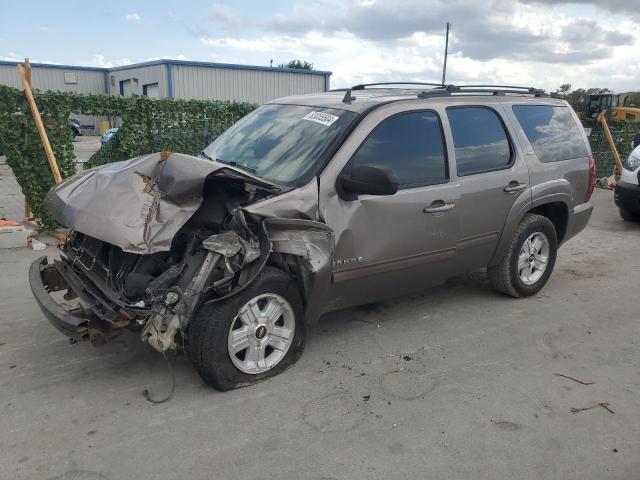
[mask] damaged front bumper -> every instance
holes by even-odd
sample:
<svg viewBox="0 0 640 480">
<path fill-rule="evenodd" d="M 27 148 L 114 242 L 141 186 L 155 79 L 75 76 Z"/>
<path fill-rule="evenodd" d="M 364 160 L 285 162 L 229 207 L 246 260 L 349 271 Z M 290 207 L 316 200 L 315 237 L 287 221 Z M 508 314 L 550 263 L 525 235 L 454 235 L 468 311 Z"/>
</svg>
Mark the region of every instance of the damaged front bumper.
<svg viewBox="0 0 640 480">
<path fill-rule="evenodd" d="M 33 262 L 29 271 L 29 281 L 32 292 L 41 310 L 49 322 L 59 331 L 74 341 L 89 339 L 88 320 L 80 311 L 67 310 L 54 299 L 49 293 L 62 290 L 69 289 L 68 285 L 54 264 L 48 264 L 47 256 L 42 256 Z"/>
</svg>

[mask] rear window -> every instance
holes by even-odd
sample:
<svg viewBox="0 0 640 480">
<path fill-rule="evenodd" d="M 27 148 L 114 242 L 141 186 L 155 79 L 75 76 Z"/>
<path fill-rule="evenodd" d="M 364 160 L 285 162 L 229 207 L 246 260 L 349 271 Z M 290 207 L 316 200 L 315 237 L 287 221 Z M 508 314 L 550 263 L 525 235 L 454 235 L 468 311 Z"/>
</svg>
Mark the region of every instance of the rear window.
<svg viewBox="0 0 640 480">
<path fill-rule="evenodd" d="M 454 107 L 446 109 L 454 141 L 457 171 L 458 177 L 507 168 L 511 163 L 511 149 L 505 129 L 501 121 L 493 110 L 483 107 Z"/>
<path fill-rule="evenodd" d="M 521 125 L 538 158 L 542 162 L 552 162 L 573 159 L 588 156 L 588 152 L 581 132 L 571 113 L 567 107 L 539 105 L 513 105 L 513 112 Z"/>
</svg>

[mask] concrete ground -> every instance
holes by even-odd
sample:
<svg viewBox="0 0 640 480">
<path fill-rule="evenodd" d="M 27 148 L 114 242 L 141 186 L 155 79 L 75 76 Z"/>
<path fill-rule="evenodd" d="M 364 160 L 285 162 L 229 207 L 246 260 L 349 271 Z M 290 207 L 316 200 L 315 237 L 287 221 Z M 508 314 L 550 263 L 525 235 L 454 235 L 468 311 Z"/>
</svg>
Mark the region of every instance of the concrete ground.
<svg viewBox="0 0 640 480">
<path fill-rule="evenodd" d="M 328 315 L 310 333 L 307 349 L 299 362 L 280 376 L 249 388 L 223 393 L 205 387 L 184 356 L 171 358 L 176 370 L 177 385 L 174 397 L 166 403 L 152 406 L 140 393 L 147 386 L 158 395 L 167 390 L 169 377 L 162 357 L 130 336 L 99 349 L 86 344 L 72 346 L 45 321 L 31 297 L 27 283 L 27 264 L 41 253 L 25 249 L 1 251 L 0 258 L 0 292 L 0 478 L 23 479 L 308 479 L 564 479 L 640 479 L 640 322 L 638 306 L 640 226 L 620 221 L 609 191 L 595 191 L 596 210 L 588 229 L 561 249 L 554 274 L 545 289 L 534 298 L 515 300 L 492 292 L 483 273 L 453 279 L 447 285 L 421 294 Z M 614 414 L 601 406 L 573 414 L 570 409 L 589 407 L 605 401 Z M 584 385 L 556 373 L 593 383 Z"/>
</svg>

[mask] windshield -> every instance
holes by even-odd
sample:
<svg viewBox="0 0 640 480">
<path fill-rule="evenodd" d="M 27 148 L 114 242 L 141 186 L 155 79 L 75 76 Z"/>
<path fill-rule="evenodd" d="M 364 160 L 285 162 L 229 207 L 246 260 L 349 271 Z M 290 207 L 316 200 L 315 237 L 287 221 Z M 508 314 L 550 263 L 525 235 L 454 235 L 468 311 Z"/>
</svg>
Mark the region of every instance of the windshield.
<svg viewBox="0 0 640 480">
<path fill-rule="evenodd" d="M 283 185 L 299 185 L 307 181 L 328 150 L 338 139 L 355 117 L 355 113 L 342 110 L 294 105 L 279 105 L 270 104 L 261 107 L 244 117 L 221 135 L 216 140 L 203 150 L 203 154 L 211 159 L 236 166 L 249 171 L 262 178 Z"/>
</svg>

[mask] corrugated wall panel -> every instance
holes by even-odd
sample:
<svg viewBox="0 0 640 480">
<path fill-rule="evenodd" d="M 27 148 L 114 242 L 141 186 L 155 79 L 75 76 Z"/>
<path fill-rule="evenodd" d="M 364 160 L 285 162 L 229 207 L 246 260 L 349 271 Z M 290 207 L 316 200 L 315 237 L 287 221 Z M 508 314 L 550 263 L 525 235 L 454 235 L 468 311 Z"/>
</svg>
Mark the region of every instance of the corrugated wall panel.
<svg viewBox="0 0 640 480">
<path fill-rule="evenodd" d="M 105 81 L 104 72 L 100 71 L 59 68 L 36 67 L 32 67 L 32 88 L 44 91 L 50 90 L 53 91 L 71 91 L 88 94 L 98 94 L 105 93 Z M 7 85 L 16 88 L 23 89 L 18 77 L 16 65 L 0 65 L 0 84 Z M 73 114 L 74 117 L 79 119 L 81 125 L 94 128 L 94 132 L 90 132 L 84 131 L 84 133 L 98 133 L 97 130 L 102 117 L 98 117 Z M 65 73 L 74 73 L 77 83 L 65 83 Z"/>
<path fill-rule="evenodd" d="M 55 68 L 37 67 L 32 67 L 32 85 L 33 89 L 59 91 L 74 91 L 82 93 L 105 93 L 104 73 L 100 71 Z M 12 65 L 0 65 L 0 84 L 6 85 L 21 89 L 21 84 L 19 80 L 16 66 Z M 65 73 L 74 73 L 78 83 L 65 83 Z"/>
<path fill-rule="evenodd" d="M 167 80 L 167 68 L 165 64 L 142 67 L 109 71 L 109 77 L 110 93 L 117 96 L 120 92 L 120 81 L 132 80 L 131 90 L 132 94 L 143 95 L 143 86 L 146 84 L 158 83 L 160 97 L 168 97 Z M 138 79 L 137 85 L 133 80 Z"/>
<path fill-rule="evenodd" d="M 174 65 L 174 93 L 176 98 L 195 99 L 232 100 L 242 102 L 252 102 L 261 104 L 277 98 L 290 95 L 319 92 L 324 91 L 324 75 L 300 74 L 283 72 L 259 70 L 249 70 L 228 68 L 203 67 L 183 65 Z"/>
</svg>

